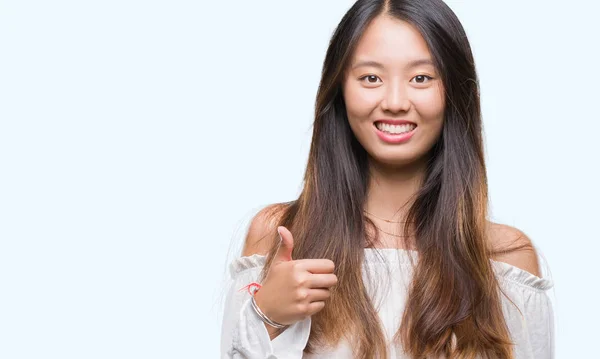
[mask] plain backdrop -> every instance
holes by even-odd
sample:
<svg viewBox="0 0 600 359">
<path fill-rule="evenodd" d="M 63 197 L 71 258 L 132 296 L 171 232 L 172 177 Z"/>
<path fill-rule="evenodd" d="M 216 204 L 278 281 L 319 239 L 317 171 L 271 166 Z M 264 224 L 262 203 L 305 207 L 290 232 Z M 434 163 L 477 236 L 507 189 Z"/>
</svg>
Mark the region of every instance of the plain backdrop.
<svg viewBox="0 0 600 359">
<path fill-rule="evenodd" d="M 247 223 L 254 213 L 267 204 L 295 199 L 299 193 L 309 148 L 315 97 L 326 46 L 335 26 L 354 1 L 233 1 L 114 1 L 0 1 L 0 358 L 219 358 L 222 295 L 229 261 L 238 254 Z M 481 83 L 492 220 L 518 227 L 532 239 L 551 270 L 557 329 L 557 358 L 588 358 L 597 354 L 598 324 L 600 320 L 598 286 L 600 174 L 598 170 L 599 94 L 598 4 L 594 1 L 453 1 L 448 1 L 469 34 Z"/>
</svg>

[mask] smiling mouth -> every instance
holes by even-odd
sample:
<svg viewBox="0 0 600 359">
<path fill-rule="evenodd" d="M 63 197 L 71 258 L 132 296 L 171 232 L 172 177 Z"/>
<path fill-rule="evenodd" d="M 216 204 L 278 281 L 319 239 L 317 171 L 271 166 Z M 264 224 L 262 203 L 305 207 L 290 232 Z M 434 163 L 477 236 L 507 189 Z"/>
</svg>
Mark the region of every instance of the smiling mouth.
<svg viewBox="0 0 600 359">
<path fill-rule="evenodd" d="M 381 122 L 373 122 L 374 126 L 380 131 L 392 135 L 398 135 L 408 133 L 414 130 L 418 125 L 411 123 L 407 123 L 399 125 L 391 125 Z"/>
</svg>

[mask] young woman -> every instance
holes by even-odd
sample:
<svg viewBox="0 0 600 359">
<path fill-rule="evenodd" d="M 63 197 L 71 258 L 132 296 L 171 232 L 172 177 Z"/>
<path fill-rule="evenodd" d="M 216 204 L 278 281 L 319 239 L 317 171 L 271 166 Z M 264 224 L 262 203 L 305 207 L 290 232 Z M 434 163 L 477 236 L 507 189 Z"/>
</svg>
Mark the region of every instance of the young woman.
<svg viewBox="0 0 600 359">
<path fill-rule="evenodd" d="M 540 275 L 536 252 L 530 239 L 518 229 L 489 221 L 478 80 L 471 50 L 464 30 L 454 13 L 440 0 L 358 0 L 340 22 L 327 51 L 317 98 L 313 135 L 303 189 L 297 200 L 265 206 L 251 221 L 242 255 L 230 265 L 233 281 L 226 303 L 221 345 L 223 357 L 236 358 L 501 358 L 536 359 L 553 357 L 553 314 L 547 291 L 553 283 Z"/>
</svg>

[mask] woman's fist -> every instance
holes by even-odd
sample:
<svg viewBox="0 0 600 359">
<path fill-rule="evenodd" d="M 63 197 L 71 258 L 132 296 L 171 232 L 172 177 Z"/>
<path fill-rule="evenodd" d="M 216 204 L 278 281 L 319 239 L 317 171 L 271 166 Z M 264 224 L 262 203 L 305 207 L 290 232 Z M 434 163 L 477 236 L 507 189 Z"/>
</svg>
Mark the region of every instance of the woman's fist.
<svg viewBox="0 0 600 359">
<path fill-rule="evenodd" d="M 313 315 L 324 308 L 325 302 L 330 296 L 330 288 L 337 283 L 337 278 L 334 272 L 334 262 L 328 259 L 307 259 L 293 260 L 291 256 L 293 247 L 293 236 L 287 228 L 280 226 L 278 230 L 281 240 L 280 246 L 274 257 L 261 288 L 255 294 L 255 300 L 258 306 L 265 315 L 274 321 L 282 324 L 289 325 Z"/>
</svg>

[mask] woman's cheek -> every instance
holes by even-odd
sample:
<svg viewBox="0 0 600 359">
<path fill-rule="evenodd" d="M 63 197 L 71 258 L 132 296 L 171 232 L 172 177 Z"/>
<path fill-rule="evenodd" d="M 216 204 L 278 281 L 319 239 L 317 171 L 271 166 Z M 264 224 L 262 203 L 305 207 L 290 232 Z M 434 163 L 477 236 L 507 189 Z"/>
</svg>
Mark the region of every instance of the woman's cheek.
<svg viewBox="0 0 600 359">
<path fill-rule="evenodd" d="M 367 116 L 370 114 L 377 103 L 378 95 L 373 90 L 369 91 L 365 91 L 364 89 L 356 89 L 349 94 L 346 105 L 354 116 L 362 117 Z"/>
<path fill-rule="evenodd" d="M 414 97 L 413 102 L 421 117 L 425 118 L 440 117 L 442 114 L 444 107 L 444 99 L 440 95 L 439 91 L 427 91 L 429 92 L 424 92 Z"/>
</svg>

